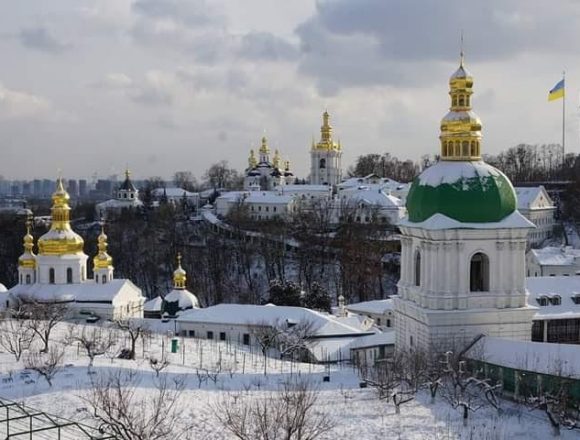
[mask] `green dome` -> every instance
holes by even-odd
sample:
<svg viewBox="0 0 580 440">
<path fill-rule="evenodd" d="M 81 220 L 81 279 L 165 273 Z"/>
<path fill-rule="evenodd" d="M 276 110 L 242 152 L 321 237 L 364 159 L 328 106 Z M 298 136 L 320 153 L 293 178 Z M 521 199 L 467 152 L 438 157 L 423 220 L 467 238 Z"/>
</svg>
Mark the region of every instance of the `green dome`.
<svg viewBox="0 0 580 440">
<path fill-rule="evenodd" d="M 479 223 L 498 222 L 516 210 L 516 195 L 510 180 L 499 170 L 481 161 L 474 162 L 462 161 L 441 161 L 427 169 L 414 180 L 407 197 L 406 204 L 409 222 L 421 222 L 438 213 L 463 223 Z"/>
</svg>

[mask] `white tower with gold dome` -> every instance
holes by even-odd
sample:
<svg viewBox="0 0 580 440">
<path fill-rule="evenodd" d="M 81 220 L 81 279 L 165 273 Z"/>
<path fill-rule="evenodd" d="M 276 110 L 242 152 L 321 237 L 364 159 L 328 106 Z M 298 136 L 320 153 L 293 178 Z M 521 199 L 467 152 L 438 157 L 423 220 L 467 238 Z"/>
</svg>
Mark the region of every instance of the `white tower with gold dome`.
<svg viewBox="0 0 580 440">
<path fill-rule="evenodd" d="M 93 271 L 94 279 L 97 284 L 105 284 L 113 280 L 113 272 L 114 270 L 112 257 L 107 252 L 108 243 L 107 242 L 107 236 L 104 231 L 104 227 L 102 224 L 101 228 L 101 232 L 98 237 L 98 243 L 97 245 L 98 251 L 97 255 L 93 259 Z"/>
<path fill-rule="evenodd" d="M 26 224 L 26 234 L 23 239 L 23 244 L 24 250 L 23 254 L 19 257 L 18 264 L 19 284 L 32 284 L 36 282 L 36 266 L 37 268 L 36 256 L 34 253 L 34 239 L 30 231 L 31 223 L 29 219 Z"/>
<path fill-rule="evenodd" d="M 317 143 L 312 142 L 311 155 L 311 164 L 310 183 L 316 185 L 327 185 L 336 186 L 342 181 L 342 169 L 341 165 L 342 149 L 340 142 L 334 142 L 332 135 L 332 127 L 329 121 L 330 115 L 326 110 L 323 114 L 323 123 L 321 127 L 321 140 Z"/>
<path fill-rule="evenodd" d="M 517 211 L 516 194 L 510 181 L 502 172 L 487 164 L 481 159 L 482 123 L 471 107 L 473 78 L 465 68 L 462 55 L 459 67 L 449 80 L 451 107 L 441 122 L 440 141 L 441 160 L 423 171 L 412 183 L 406 202 L 408 216 L 400 222 L 401 238 L 401 275 L 398 285 L 398 295 L 394 300 L 397 344 L 397 349 L 449 349 L 454 345 L 463 346 L 477 336 L 482 335 L 530 341 L 532 322 L 536 309 L 528 304 L 528 295 L 525 284 L 525 255 L 527 234 L 534 226 Z"/>
<path fill-rule="evenodd" d="M 180 252 L 177 256 L 177 267 L 173 274 L 173 290 L 166 295 L 163 300 L 162 313 L 168 315 L 168 317 L 176 317 L 179 312 L 190 309 L 200 307 L 197 297 L 186 288 L 187 275 L 181 264 L 182 258 Z"/>
<path fill-rule="evenodd" d="M 38 245 L 39 252 L 36 257 L 37 267 L 37 282 L 41 284 L 74 284 L 84 282 L 86 278 L 88 256 L 83 252 L 84 240 L 72 230 L 70 223 L 70 208 L 69 203 L 70 197 L 64 188 L 62 178 L 58 178 L 56 190 L 52 196 L 51 221 L 51 227 L 49 231 L 38 239 Z"/>
</svg>

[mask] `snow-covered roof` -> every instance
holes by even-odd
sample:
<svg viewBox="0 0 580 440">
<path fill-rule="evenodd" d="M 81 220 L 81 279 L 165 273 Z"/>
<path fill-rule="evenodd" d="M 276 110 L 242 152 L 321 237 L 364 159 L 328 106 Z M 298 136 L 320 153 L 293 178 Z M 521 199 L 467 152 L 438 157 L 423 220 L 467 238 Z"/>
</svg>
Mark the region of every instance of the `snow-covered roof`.
<svg viewBox="0 0 580 440">
<path fill-rule="evenodd" d="M 359 338 L 358 338 L 351 344 L 350 349 L 356 349 L 374 347 L 384 345 L 394 345 L 396 338 L 395 330 L 388 330 L 390 331 L 380 332 Z"/>
<path fill-rule="evenodd" d="M 580 300 L 578 305 L 573 300 L 577 294 L 580 299 L 580 276 L 559 276 L 557 277 L 530 277 L 526 278 L 526 287 L 529 293 L 529 304 L 537 307 L 537 311 L 533 319 L 557 319 L 576 318 L 580 317 Z M 548 297 L 547 305 L 540 307 L 538 299 L 542 297 Z M 559 301 L 551 301 L 552 298 L 557 296 L 561 297 Z"/>
<path fill-rule="evenodd" d="M 532 372 L 564 376 L 574 378 L 580 378 L 580 346 L 576 345 L 548 343 L 521 341 L 490 337 L 483 337 L 468 353 L 468 357 L 495 365 Z"/>
<path fill-rule="evenodd" d="M 160 296 L 158 296 L 154 298 L 149 300 L 144 303 L 143 310 L 147 312 L 160 312 L 162 307 L 163 302 L 163 298 Z"/>
<path fill-rule="evenodd" d="M 362 202 L 367 205 L 374 206 L 386 209 L 398 209 L 404 206 L 402 200 L 385 192 L 379 185 L 367 185 L 365 186 L 361 186 L 354 188 L 345 189 L 341 194 L 341 198 L 350 201 Z"/>
<path fill-rule="evenodd" d="M 481 178 L 490 176 L 497 177 L 502 173 L 482 161 L 463 162 L 449 161 L 438 161 L 437 166 L 429 167 L 418 176 L 418 184 L 436 187 L 442 184 L 451 184 L 455 183 L 461 179 Z"/>
<path fill-rule="evenodd" d="M 401 220 L 399 226 L 425 229 L 432 230 L 455 229 L 500 229 L 535 228 L 535 225 L 517 211 L 516 211 L 498 222 L 472 223 L 459 222 L 444 215 L 439 213 L 433 215 L 423 222 L 410 222 L 407 217 Z"/>
<path fill-rule="evenodd" d="M 90 302 L 115 301 L 123 289 L 127 288 L 136 291 L 141 295 L 141 290 L 128 279 L 114 279 L 104 284 L 96 283 L 92 280 L 88 280 L 82 283 L 72 284 L 19 284 L 8 290 L 9 294 L 14 297 L 34 298 L 39 301 L 74 302 Z"/>
<path fill-rule="evenodd" d="M 346 308 L 350 311 L 356 313 L 380 314 L 384 314 L 393 309 L 393 303 L 392 299 L 383 299 L 381 300 L 374 300 L 356 303 L 346 305 Z"/>
<path fill-rule="evenodd" d="M 175 289 L 165 296 L 164 300 L 169 303 L 170 302 L 178 302 L 178 308 L 183 310 L 191 308 L 199 308 L 199 302 L 196 296 L 192 293 L 185 289 Z"/>
<path fill-rule="evenodd" d="M 4 284 L 0 283 L 0 292 L 7 292 L 7 289 Z"/>
<path fill-rule="evenodd" d="M 171 187 L 167 188 L 157 188 L 152 191 L 152 195 L 155 197 L 160 197 L 165 196 L 169 198 L 180 198 L 184 197 L 191 198 L 199 197 L 199 193 L 191 192 L 181 188 L 175 187 Z"/>
<path fill-rule="evenodd" d="M 280 192 L 286 192 L 284 193 L 293 192 L 332 192 L 332 187 L 328 185 L 323 185 L 307 184 L 303 185 L 295 184 L 291 184 L 289 185 L 282 185 L 278 188 Z"/>
<path fill-rule="evenodd" d="M 228 201 L 231 202 L 237 202 L 241 199 L 248 196 L 251 193 L 248 191 L 229 191 L 231 192 L 226 192 L 220 195 L 216 200 L 216 202 L 222 200 Z"/>
<path fill-rule="evenodd" d="M 96 204 L 97 209 L 123 208 L 134 207 L 139 207 L 143 205 L 142 201 L 137 198 L 129 199 L 110 199 L 106 201 Z"/>
<path fill-rule="evenodd" d="M 361 334 L 360 330 L 338 321 L 332 316 L 301 307 L 279 306 L 270 305 L 221 304 L 202 309 L 195 309 L 184 312 L 176 319 L 180 322 L 228 324 L 237 325 L 273 325 L 290 321 L 297 323 L 311 322 L 315 336 L 322 337 L 329 337 L 338 335 Z"/>
<path fill-rule="evenodd" d="M 348 316 L 335 316 L 335 320 L 339 322 L 362 331 L 368 331 L 373 325 L 373 320 L 364 316 L 356 314 L 348 314 Z M 334 314 L 337 310 L 332 310 Z"/>
<path fill-rule="evenodd" d="M 289 204 L 293 201 L 294 197 L 290 195 L 282 195 L 275 191 L 252 191 L 245 199 L 245 203 L 272 204 Z"/>
<path fill-rule="evenodd" d="M 547 247 L 539 249 L 533 249 L 529 251 L 533 256 L 538 264 L 542 266 L 574 266 L 576 258 L 580 258 L 580 249 L 575 249 L 568 247 Z"/>
<path fill-rule="evenodd" d="M 544 186 L 539 186 L 535 187 L 515 187 L 517 198 L 517 207 L 519 210 L 540 209 L 544 209 L 548 208 L 555 209 L 553 202 L 545 190 Z"/>
</svg>

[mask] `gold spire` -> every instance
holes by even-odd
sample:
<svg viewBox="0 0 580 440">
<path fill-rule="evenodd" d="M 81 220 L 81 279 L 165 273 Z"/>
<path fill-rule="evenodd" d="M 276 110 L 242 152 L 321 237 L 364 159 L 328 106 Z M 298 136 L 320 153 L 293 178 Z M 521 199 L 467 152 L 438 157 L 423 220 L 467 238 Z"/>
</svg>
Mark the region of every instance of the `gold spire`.
<svg viewBox="0 0 580 440">
<path fill-rule="evenodd" d="M 277 169 L 279 169 L 281 164 L 281 157 L 278 149 L 276 149 L 275 152 L 273 159 L 273 167 Z"/>
<path fill-rule="evenodd" d="M 251 148 L 250 153 L 248 160 L 248 164 L 250 169 L 252 169 L 256 167 L 258 163 L 258 161 L 255 155 L 255 152 L 253 148 L 252 150 Z"/>
<path fill-rule="evenodd" d="M 181 263 L 182 258 L 181 253 L 177 253 L 177 269 L 173 272 L 174 289 L 186 289 L 186 282 L 187 278 L 186 275 L 186 271 L 182 268 Z"/>
<path fill-rule="evenodd" d="M 327 151 L 340 149 L 339 144 L 333 141 L 332 136 L 332 127 L 329 121 L 330 117 L 328 111 L 323 112 L 323 123 L 321 127 L 321 138 L 319 142 L 315 145 L 313 144 L 313 149 L 320 150 L 327 150 Z"/>
<path fill-rule="evenodd" d="M 463 42 L 462 44 L 459 67 L 449 80 L 451 103 L 450 110 L 441 122 L 441 132 L 440 136 L 441 146 L 441 159 L 453 161 L 476 161 L 481 159 L 481 122 L 479 118 L 471 109 L 471 101 L 473 78 L 464 67 Z"/>
<path fill-rule="evenodd" d="M 18 261 L 19 267 L 34 269 L 36 268 L 36 258 L 33 250 L 34 246 L 34 238 L 30 232 L 31 226 L 31 220 L 27 218 L 26 225 L 26 233 L 23 240 L 24 253 L 20 256 Z"/>
<path fill-rule="evenodd" d="M 51 229 L 38 240 L 39 252 L 40 255 L 54 255 L 58 256 L 62 255 L 82 253 L 84 242 L 82 238 L 72 230 L 70 223 L 70 207 L 68 203 L 71 198 L 64 188 L 62 177 L 58 177 L 56 190 L 52 196 L 51 221 Z"/>
<path fill-rule="evenodd" d="M 266 136 L 263 136 L 261 141 L 261 145 L 260 150 L 259 149 L 260 154 L 269 154 L 270 152 Z"/>
<path fill-rule="evenodd" d="M 104 231 L 104 224 L 101 224 L 101 232 L 98 237 L 97 241 L 99 241 L 97 245 L 98 251 L 97 255 L 93 259 L 93 270 L 95 271 L 99 269 L 107 269 L 112 268 L 113 260 L 111 256 L 107 252 L 108 244 L 107 240 L 108 238 Z"/>
</svg>

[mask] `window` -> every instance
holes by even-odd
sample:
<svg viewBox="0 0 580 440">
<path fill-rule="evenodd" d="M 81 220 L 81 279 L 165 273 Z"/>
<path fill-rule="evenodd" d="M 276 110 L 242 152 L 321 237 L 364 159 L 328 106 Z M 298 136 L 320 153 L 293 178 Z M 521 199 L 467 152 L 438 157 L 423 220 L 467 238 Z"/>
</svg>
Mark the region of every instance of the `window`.
<svg viewBox="0 0 580 440">
<path fill-rule="evenodd" d="M 220 336 L 219 334 L 220 341 L 225 341 L 226 339 L 226 333 L 224 332 L 220 332 Z"/>
<path fill-rule="evenodd" d="M 207 331 L 207 339 L 212 339 L 213 341 L 213 331 Z"/>
<path fill-rule="evenodd" d="M 561 297 L 559 295 L 555 295 L 550 298 L 551 305 L 561 305 Z"/>
<path fill-rule="evenodd" d="M 421 257 L 420 252 L 417 252 L 415 258 L 415 286 L 420 286 L 421 284 Z"/>
<path fill-rule="evenodd" d="M 102 284 L 105 284 L 107 282 L 107 278 L 106 275 L 102 275 Z"/>
<path fill-rule="evenodd" d="M 409 338 L 410 346 L 413 347 L 414 345 L 414 340 L 412 335 L 411 334 Z"/>
<path fill-rule="evenodd" d="M 243 345 L 250 345 L 250 335 L 246 333 L 247 334 L 243 334 Z"/>
<path fill-rule="evenodd" d="M 73 273 L 72 268 L 67 268 L 67 284 L 72 284 L 73 280 Z"/>
<path fill-rule="evenodd" d="M 30 274 L 27 274 L 26 277 L 26 284 L 31 284 L 31 278 Z"/>
<path fill-rule="evenodd" d="M 387 327 L 391 327 L 391 320 L 389 319 L 387 319 L 387 324 L 386 325 Z"/>
<path fill-rule="evenodd" d="M 321 160 L 320 158 L 319 167 L 321 169 L 325 169 L 326 167 L 326 159 L 322 158 Z"/>
<path fill-rule="evenodd" d="M 470 291 L 475 292 L 489 291 L 489 259 L 485 254 L 481 253 L 477 253 L 471 258 L 470 271 Z"/>
<path fill-rule="evenodd" d="M 49 271 L 49 282 L 50 284 L 54 284 L 55 282 L 55 272 L 54 268 L 50 268 Z"/>
<path fill-rule="evenodd" d="M 543 295 L 536 298 L 537 302 L 540 306 L 546 306 L 549 304 L 549 300 L 547 296 Z"/>
<path fill-rule="evenodd" d="M 189 330 L 188 332 L 188 336 L 191 337 L 195 337 L 195 331 L 193 330 Z"/>
</svg>

